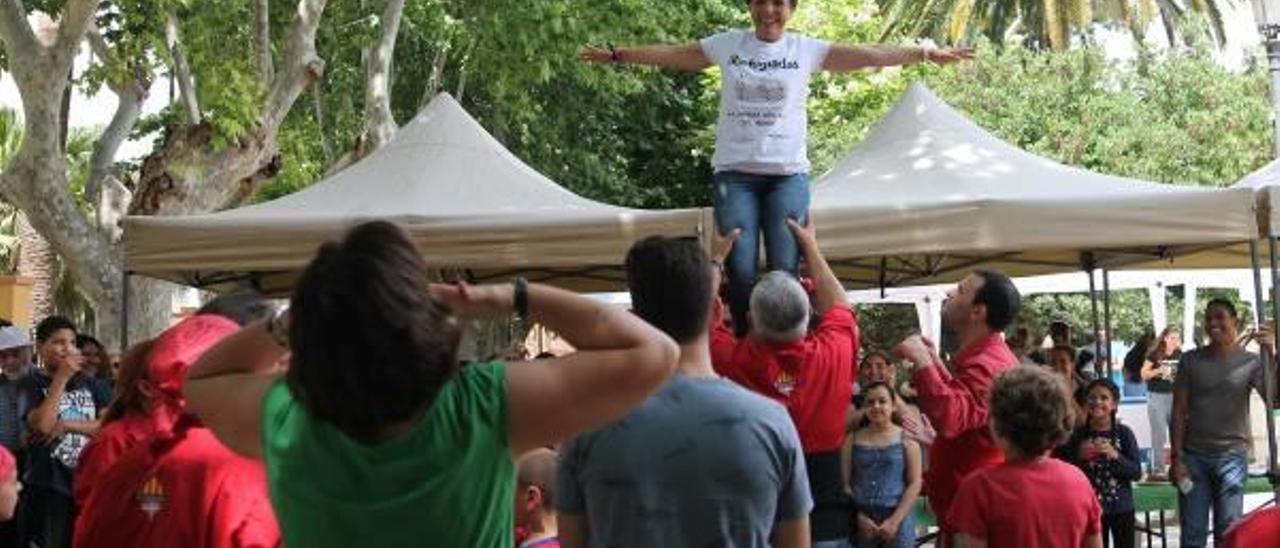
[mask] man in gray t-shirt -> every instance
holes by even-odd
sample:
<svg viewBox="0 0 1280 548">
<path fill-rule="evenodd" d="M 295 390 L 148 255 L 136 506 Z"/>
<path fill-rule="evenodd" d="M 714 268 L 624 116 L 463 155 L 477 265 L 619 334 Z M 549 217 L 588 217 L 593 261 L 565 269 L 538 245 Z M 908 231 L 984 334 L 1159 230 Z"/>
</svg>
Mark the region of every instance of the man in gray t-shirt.
<svg viewBox="0 0 1280 548">
<path fill-rule="evenodd" d="M 1210 337 L 1210 344 L 1184 354 L 1180 360 L 1174 383 L 1174 401 L 1171 433 L 1173 441 L 1171 478 L 1180 490 L 1181 545 L 1188 547 L 1205 546 L 1210 510 L 1213 514 L 1215 544 L 1221 544 L 1227 528 L 1243 514 L 1243 495 L 1247 471 L 1246 454 L 1250 437 L 1249 405 L 1251 389 L 1261 392 L 1263 385 L 1263 372 L 1258 355 L 1246 351 L 1237 344 L 1238 318 L 1233 304 L 1223 299 L 1213 299 L 1205 309 L 1205 325 Z M 1264 330 L 1259 333 L 1259 343 L 1265 345 L 1274 344 L 1270 333 Z"/>
<path fill-rule="evenodd" d="M 813 506 L 801 443 L 787 411 L 780 405 L 714 375 L 708 348 L 708 321 L 719 275 L 694 241 L 654 237 L 635 244 L 627 256 L 627 272 L 634 312 L 672 337 L 682 347 L 676 375 L 641 407 L 617 422 L 576 438 L 561 447 L 554 504 L 558 513 L 560 542 L 565 546 L 695 546 L 784 547 L 809 545 L 808 515 Z"/>
</svg>

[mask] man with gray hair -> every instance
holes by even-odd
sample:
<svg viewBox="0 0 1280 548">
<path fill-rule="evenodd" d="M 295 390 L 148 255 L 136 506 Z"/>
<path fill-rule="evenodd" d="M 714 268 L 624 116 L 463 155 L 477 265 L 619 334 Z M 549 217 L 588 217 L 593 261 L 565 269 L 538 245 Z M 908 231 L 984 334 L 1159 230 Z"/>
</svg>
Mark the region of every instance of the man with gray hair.
<svg viewBox="0 0 1280 548">
<path fill-rule="evenodd" d="M 841 484 L 840 455 L 844 434 L 844 421 L 851 402 L 858 346 L 858 326 L 843 289 L 819 249 L 812 225 L 805 227 L 788 220 L 815 286 L 812 304 L 801 282 L 782 270 L 763 275 L 751 292 L 749 316 L 752 324 L 746 337 L 738 339 L 722 321 L 723 305 L 717 305 L 711 344 L 712 360 L 719 374 L 784 405 L 796 426 L 803 448 L 815 507 L 809 518 L 814 546 L 849 538 L 852 532 L 846 499 Z M 811 315 L 818 317 L 815 327 L 810 331 Z"/>
</svg>

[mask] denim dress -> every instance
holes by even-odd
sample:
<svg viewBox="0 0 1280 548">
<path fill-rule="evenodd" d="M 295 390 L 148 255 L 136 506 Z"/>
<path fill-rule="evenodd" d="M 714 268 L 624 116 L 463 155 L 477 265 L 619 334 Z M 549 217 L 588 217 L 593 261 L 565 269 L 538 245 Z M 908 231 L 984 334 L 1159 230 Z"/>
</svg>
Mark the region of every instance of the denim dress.
<svg viewBox="0 0 1280 548">
<path fill-rule="evenodd" d="M 854 442 L 852 449 L 850 485 L 856 510 L 877 522 L 881 522 L 893 514 L 906 489 L 906 447 L 900 440 L 896 443 L 881 447 L 862 446 Z M 915 531 L 914 512 L 909 512 L 901 523 L 895 540 L 888 544 L 876 542 L 867 543 L 855 537 L 854 546 L 861 548 L 865 546 L 902 548 L 911 548 L 915 546 Z"/>
</svg>

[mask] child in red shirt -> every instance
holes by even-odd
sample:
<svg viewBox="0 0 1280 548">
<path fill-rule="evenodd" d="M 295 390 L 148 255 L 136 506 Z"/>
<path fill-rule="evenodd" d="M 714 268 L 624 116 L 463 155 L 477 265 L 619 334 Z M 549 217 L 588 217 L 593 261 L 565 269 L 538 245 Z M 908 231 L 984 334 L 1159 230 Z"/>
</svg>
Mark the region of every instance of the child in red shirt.
<svg viewBox="0 0 1280 548">
<path fill-rule="evenodd" d="M 949 519 L 957 534 L 955 544 L 961 548 L 988 547 L 1101 548 L 1100 522 L 1101 508 L 1088 479 L 1075 467 L 1048 456 L 1049 452 L 1066 438 L 1073 425 L 1072 411 L 1063 381 L 1041 368 L 1021 366 L 999 375 L 993 387 L 990 399 L 990 425 L 997 444 L 1005 454 L 1005 463 L 976 471 L 963 480 L 950 508 Z"/>
<path fill-rule="evenodd" d="M 517 526 L 524 533 L 516 539 L 518 548 L 561 548 L 558 538 L 557 519 L 552 499 L 556 476 L 557 452 L 543 448 L 531 451 L 521 456 L 516 462 L 517 472 L 517 483 L 515 507 L 515 519 Z"/>
</svg>

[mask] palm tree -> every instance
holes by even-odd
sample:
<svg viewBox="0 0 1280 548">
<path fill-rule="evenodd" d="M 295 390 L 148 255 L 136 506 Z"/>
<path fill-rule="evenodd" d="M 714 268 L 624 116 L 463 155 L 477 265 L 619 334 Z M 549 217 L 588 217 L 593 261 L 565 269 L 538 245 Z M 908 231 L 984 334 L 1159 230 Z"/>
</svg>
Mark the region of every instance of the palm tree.
<svg viewBox="0 0 1280 548">
<path fill-rule="evenodd" d="M 943 43 L 962 43 L 981 35 L 1000 45 L 1013 33 L 1024 34 L 1027 45 L 1038 48 L 1050 47 L 1059 50 L 1067 48 L 1073 35 L 1085 30 L 1094 23 L 1123 26 L 1140 40 L 1154 17 L 1161 17 L 1170 45 L 1176 44 L 1190 15 L 1204 16 L 1218 45 L 1225 44 L 1225 30 L 1220 0 L 879 0 L 879 5 L 886 18 L 884 37 L 901 33 L 917 37 L 928 37 Z"/>
</svg>

